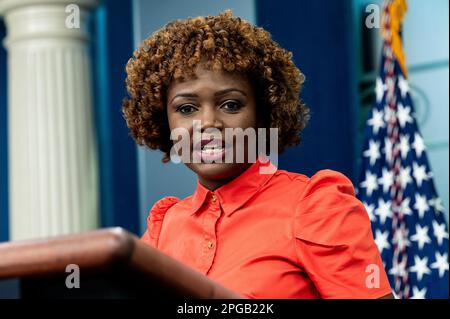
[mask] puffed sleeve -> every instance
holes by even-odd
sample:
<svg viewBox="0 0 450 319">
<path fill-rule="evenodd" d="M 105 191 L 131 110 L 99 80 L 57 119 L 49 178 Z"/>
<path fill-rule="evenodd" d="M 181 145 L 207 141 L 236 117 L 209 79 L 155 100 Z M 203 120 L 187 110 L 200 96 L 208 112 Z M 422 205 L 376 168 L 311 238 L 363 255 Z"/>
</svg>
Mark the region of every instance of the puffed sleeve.
<svg viewBox="0 0 450 319">
<path fill-rule="evenodd" d="M 364 206 L 355 196 L 354 188 L 350 180 L 342 174 L 331 170 L 321 170 L 310 179 L 301 195 L 297 204 L 294 223 L 295 247 L 299 265 L 309 276 L 322 298 L 336 298 L 340 299 L 359 298 L 380 298 L 392 292 L 390 287 L 379 252 L 373 238 L 370 221 Z"/>
<path fill-rule="evenodd" d="M 157 247 L 162 225 L 166 212 L 175 204 L 180 201 L 180 199 L 172 196 L 168 196 L 161 199 L 154 204 L 149 213 L 147 220 L 147 229 L 141 238 L 141 240 L 154 247 Z"/>
</svg>

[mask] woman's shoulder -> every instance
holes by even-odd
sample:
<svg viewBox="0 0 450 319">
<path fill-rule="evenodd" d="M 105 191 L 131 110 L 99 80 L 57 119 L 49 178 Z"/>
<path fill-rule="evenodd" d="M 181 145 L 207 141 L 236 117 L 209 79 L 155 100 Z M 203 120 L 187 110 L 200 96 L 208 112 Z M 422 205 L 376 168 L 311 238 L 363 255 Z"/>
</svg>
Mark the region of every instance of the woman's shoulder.
<svg viewBox="0 0 450 319">
<path fill-rule="evenodd" d="M 173 196 L 167 196 L 158 200 L 152 207 L 150 211 L 150 213 L 155 213 L 159 214 L 164 213 L 170 208 L 174 205 L 181 201 L 181 199 L 177 197 Z"/>
<path fill-rule="evenodd" d="M 187 200 L 185 199 L 181 199 L 177 197 L 173 196 L 167 196 L 158 200 L 152 207 L 149 212 L 148 218 L 148 222 L 151 223 L 164 219 L 165 216 L 171 208 L 178 205 L 182 205 Z"/>
<path fill-rule="evenodd" d="M 329 169 L 325 169 L 319 171 L 310 178 L 309 177 L 306 183 L 305 182 L 305 187 L 301 197 L 303 199 L 307 198 L 315 194 L 320 194 L 321 196 L 325 193 L 345 194 L 354 197 L 355 195 L 354 187 L 350 179 L 340 172 Z"/>
<path fill-rule="evenodd" d="M 354 196 L 355 194 L 353 185 L 349 178 L 340 172 L 329 169 L 325 169 L 317 172 L 312 176 L 310 177 L 300 173 L 283 170 L 278 170 L 275 175 L 278 180 L 286 182 L 296 189 L 298 193 L 298 200 L 311 197 L 311 195 L 317 194 L 322 197 L 323 193 L 336 192 L 342 192 Z"/>
<path fill-rule="evenodd" d="M 163 221 L 165 216 L 169 209 L 181 201 L 178 197 L 170 196 L 166 196 L 157 201 L 151 208 L 147 218 L 147 230 L 141 238 L 144 241 L 157 248 L 158 241 L 162 226 Z"/>
<path fill-rule="evenodd" d="M 352 182 L 343 174 L 330 170 L 321 170 L 305 182 L 305 186 L 297 202 L 293 227 L 297 262 L 308 274 L 323 298 L 377 298 L 387 295 L 390 291 L 389 283 L 383 268 L 382 260 L 372 234 L 369 216 L 362 202 L 356 197 Z M 378 289 L 371 289 L 367 285 L 361 284 L 367 282 L 367 265 L 376 265 L 380 271 L 380 284 Z"/>
<path fill-rule="evenodd" d="M 370 220 L 366 210 L 362 203 L 355 195 L 354 187 L 350 179 L 343 174 L 339 172 L 327 169 L 319 171 L 306 181 L 303 189 L 297 200 L 295 215 L 295 232 L 297 238 L 315 242 L 319 244 L 344 244 L 349 241 L 352 234 L 355 235 L 359 232 L 356 229 L 365 233 L 370 230 Z"/>
</svg>

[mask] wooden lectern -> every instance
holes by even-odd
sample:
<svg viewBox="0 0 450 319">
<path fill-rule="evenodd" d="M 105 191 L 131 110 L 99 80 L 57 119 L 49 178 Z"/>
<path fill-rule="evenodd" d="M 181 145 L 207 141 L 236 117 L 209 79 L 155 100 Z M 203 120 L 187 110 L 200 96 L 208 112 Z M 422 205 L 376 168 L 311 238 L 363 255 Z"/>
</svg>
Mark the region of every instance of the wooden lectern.
<svg viewBox="0 0 450 319">
<path fill-rule="evenodd" d="M 137 237 L 120 228 L 110 228 L 80 234 L 61 236 L 48 239 L 44 239 L 10 242 L 0 244 L 0 281 L 15 278 L 19 281 L 19 298 L 136 298 L 160 297 L 236 299 L 244 297 L 225 288 L 197 271 L 186 266 L 156 249 L 145 244 Z M 79 270 L 79 287 L 68 288 L 65 282 L 74 283 L 67 276 L 74 276 L 76 265 Z"/>
</svg>

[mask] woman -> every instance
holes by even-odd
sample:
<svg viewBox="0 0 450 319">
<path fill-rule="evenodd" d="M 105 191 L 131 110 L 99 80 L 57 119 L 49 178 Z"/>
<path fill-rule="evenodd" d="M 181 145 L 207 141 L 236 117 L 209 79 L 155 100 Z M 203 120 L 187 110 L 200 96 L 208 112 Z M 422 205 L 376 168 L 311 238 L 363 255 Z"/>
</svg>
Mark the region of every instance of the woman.
<svg viewBox="0 0 450 319">
<path fill-rule="evenodd" d="M 218 16 L 201 17 L 171 22 L 143 42 L 126 66 L 129 97 L 124 102 L 123 109 L 127 124 L 137 143 L 164 152 L 163 162 L 182 156 L 186 166 L 198 175 L 197 188 L 193 195 L 184 199 L 165 197 L 152 206 L 148 219 L 148 228 L 141 240 L 248 298 L 370 298 L 391 297 L 391 291 L 380 256 L 373 239 L 368 216 L 362 204 L 355 198 L 352 184 L 343 174 L 329 170 L 320 171 L 310 178 L 304 175 L 275 169 L 263 171 L 263 167 L 275 167 L 272 162 L 267 163 L 266 151 L 256 152 L 251 134 L 242 140 L 235 137 L 227 140 L 226 129 L 255 130 L 259 128 L 268 129 L 257 140 L 258 147 L 271 144 L 269 128 L 278 128 L 278 153 L 300 142 L 300 134 L 308 119 L 308 110 L 298 97 L 304 77 L 292 61 L 292 54 L 279 46 L 264 29 L 255 27 L 226 11 Z M 182 139 L 174 131 L 181 129 L 188 133 L 188 148 L 173 148 Z M 195 123 L 199 124 L 201 139 L 194 143 L 196 131 Z M 224 160 L 231 153 L 231 162 Z"/>
</svg>

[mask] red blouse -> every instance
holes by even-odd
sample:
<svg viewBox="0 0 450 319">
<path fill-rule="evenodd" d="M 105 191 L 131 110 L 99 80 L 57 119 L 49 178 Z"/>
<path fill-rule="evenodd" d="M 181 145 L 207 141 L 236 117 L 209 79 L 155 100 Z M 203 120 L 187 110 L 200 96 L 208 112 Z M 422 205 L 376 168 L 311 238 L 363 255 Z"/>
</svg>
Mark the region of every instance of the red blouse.
<svg viewBox="0 0 450 319">
<path fill-rule="evenodd" d="M 197 182 L 197 189 L 193 195 L 182 200 L 175 197 L 166 197 L 158 201 L 151 210 L 148 219 L 148 228 L 141 240 L 248 298 L 378 298 L 392 293 L 379 252 L 374 242 L 368 215 L 362 203 L 355 198 L 353 184 L 342 174 L 329 170 L 322 170 L 310 178 L 304 175 L 281 170 L 268 174 L 259 174 L 259 168 L 265 165 L 258 160 L 237 178 L 212 192 Z"/>
</svg>

